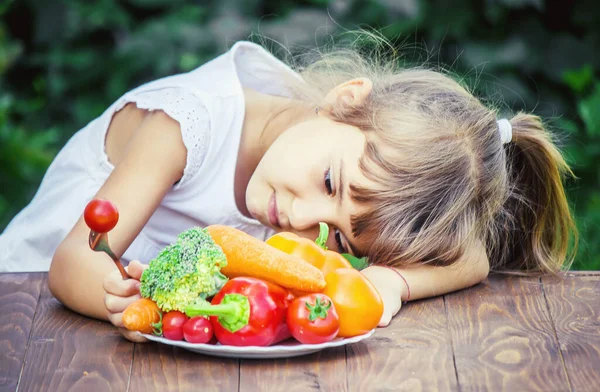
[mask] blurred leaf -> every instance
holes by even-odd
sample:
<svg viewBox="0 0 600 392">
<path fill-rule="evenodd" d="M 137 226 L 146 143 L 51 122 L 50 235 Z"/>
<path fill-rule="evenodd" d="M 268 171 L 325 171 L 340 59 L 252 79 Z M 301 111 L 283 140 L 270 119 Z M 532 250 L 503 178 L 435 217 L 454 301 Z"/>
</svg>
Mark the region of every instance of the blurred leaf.
<svg viewBox="0 0 600 392">
<path fill-rule="evenodd" d="M 569 70 L 565 71 L 563 75 L 563 79 L 568 86 L 573 90 L 578 93 L 582 93 L 586 88 L 592 84 L 593 80 L 593 69 L 590 64 L 586 64 L 585 66 L 577 70 Z"/>
<path fill-rule="evenodd" d="M 450 38 L 464 38 L 467 34 L 469 30 L 477 21 L 477 16 L 472 12 L 464 12 L 472 6 L 468 0 L 439 0 L 435 2 L 421 2 L 422 6 L 426 9 L 426 17 L 428 29 L 428 33 L 433 40 L 440 40 Z"/>
<path fill-rule="evenodd" d="M 11 208 L 11 206 L 7 199 L 0 193 L 0 227 L 4 228 L 9 224 L 10 220 L 18 211 L 18 209 Z"/>
<path fill-rule="evenodd" d="M 180 58 L 180 61 L 179 66 L 181 70 L 187 71 L 191 70 L 197 67 L 201 64 L 201 58 L 197 55 L 193 53 L 183 53 Z"/>
<path fill-rule="evenodd" d="M 1 16 L 8 12 L 9 8 L 12 6 L 15 1 L 16 0 L 5 0 L 2 2 L 0 2 L 0 16 Z"/>
<path fill-rule="evenodd" d="M 161 8 L 180 6 L 186 3 L 186 0 L 128 0 L 128 2 L 138 7 L 143 8 L 148 8 L 152 9 Z"/>
<path fill-rule="evenodd" d="M 51 42 L 56 42 L 65 38 L 69 32 L 69 22 L 68 24 L 69 9 L 68 5 L 61 1 L 38 1 L 33 9 L 33 19 L 32 23 L 35 28 L 33 30 L 33 39 L 36 44 L 43 44 Z M 70 5 L 74 5 L 72 2 Z"/>
<path fill-rule="evenodd" d="M 107 31 L 111 29 L 128 28 L 132 22 L 131 18 L 118 0 L 97 0 L 92 2 L 82 1 L 74 1 L 66 13 L 66 33 L 75 40 L 83 34 L 88 34 L 99 29 Z"/>
<path fill-rule="evenodd" d="M 597 27 L 600 26 L 600 9 L 599 11 L 597 0 L 578 0 L 574 2 L 574 6 L 572 16 L 572 22 L 575 26 L 579 26 L 585 28 L 591 28 L 592 30 L 597 32 Z"/>
<path fill-rule="evenodd" d="M 555 34 L 547 41 L 548 43 L 544 57 L 544 62 L 542 68 L 545 74 L 554 81 L 563 82 L 564 73 L 570 70 L 580 68 L 585 64 L 592 63 L 594 55 L 587 47 L 583 41 L 572 35 L 571 34 Z"/>
<path fill-rule="evenodd" d="M 244 36 L 251 28 L 250 22 L 243 14 L 231 9 L 226 9 L 214 17 L 208 24 L 208 36 L 215 38 L 221 47 L 226 47 L 227 43 L 231 43 L 244 38 Z M 268 23 L 267 21 L 260 25 L 263 26 L 267 29 Z"/>
<path fill-rule="evenodd" d="M 539 10 L 543 10 L 544 6 L 544 0 L 496 0 L 497 2 L 506 6 L 510 8 L 522 8 L 530 6 L 534 7 Z"/>
<path fill-rule="evenodd" d="M 540 60 L 529 49 L 524 41 L 517 37 L 512 37 L 498 42 L 465 42 L 462 60 L 470 66 L 476 67 L 488 63 L 492 70 L 501 67 L 515 67 L 524 64 L 527 68 L 536 63 Z"/>
<path fill-rule="evenodd" d="M 0 75 L 4 73 L 21 55 L 23 51 L 22 45 L 20 42 L 8 41 L 6 35 L 6 31 L 0 23 Z"/>
<path fill-rule="evenodd" d="M 596 83 L 594 91 L 590 96 L 583 100 L 578 105 L 578 110 L 586 126 L 586 131 L 590 137 L 600 137 L 600 83 Z"/>
<path fill-rule="evenodd" d="M 261 29 L 262 33 L 268 36 L 273 36 L 282 37 L 281 42 L 287 47 L 293 47 L 308 42 L 314 41 L 320 34 L 325 35 L 332 32 L 328 14 L 324 11 L 312 9 L 295 9 L 285 18 L 266 21 L 261 23 Z"/>
<path fill-rule="evenodd" d="M 400 1 L 396 0 L 381 0 L 382 5 L 393 15 L 402 15 L 414 19 L 419 15 L 421 5 L 420 4 L 419 0 L 404 0 Z"/>
</svg>

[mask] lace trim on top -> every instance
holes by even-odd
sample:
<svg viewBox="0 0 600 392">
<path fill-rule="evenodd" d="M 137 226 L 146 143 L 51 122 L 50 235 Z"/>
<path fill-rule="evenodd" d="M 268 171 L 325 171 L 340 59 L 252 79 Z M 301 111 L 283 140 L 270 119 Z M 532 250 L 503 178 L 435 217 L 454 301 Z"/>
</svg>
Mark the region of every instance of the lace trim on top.
<svg viewBox="0 0 600 392">
<path fill-rule="evenodd" d="M 187 89 L 177 87 L 130 93 L 125 98 L 126 102 L 135 102 L 138 108 L 149 110 L 162 110 L 170 117 L 178 122 L 180 126 L 183 142 L 187 150 L 186 165 L 181 179 L 174 188 L 179 188 L 197 173 L 202 164 L 210 143 L 210 126 L 209 115 L 199 98 Z"/>
</svg>

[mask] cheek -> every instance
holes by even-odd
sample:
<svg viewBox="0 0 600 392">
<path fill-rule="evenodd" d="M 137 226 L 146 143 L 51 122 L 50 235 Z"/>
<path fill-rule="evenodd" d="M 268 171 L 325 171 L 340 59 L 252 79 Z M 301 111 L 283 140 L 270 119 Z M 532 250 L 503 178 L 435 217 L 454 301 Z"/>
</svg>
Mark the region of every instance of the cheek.
<svg viewBox="0 0 600 392">
<path fill-rule="evenodd" d="M 309 162 L 315 162 L 315 155 L 308 145 L 295 138 L 290 137 L 286 138 L 282 136 L 272 144 L 263 157 L 257 169 L 260 175 L 268 181 L 280 182 L 293 178 L 296 182 L 299 178 L 297 176 L 306 170 Z"/>
<path fill-rule="evenodd" d="M 264 168 L 260 163 L 252 174 L 245 191 L 245 199 L 249 209 L 259 210 L 262 207 L 263 199 L 267 198 L 271 188 L 272 179 L 268 178 L 268 173 L 265 173 Z"/>
</svg>

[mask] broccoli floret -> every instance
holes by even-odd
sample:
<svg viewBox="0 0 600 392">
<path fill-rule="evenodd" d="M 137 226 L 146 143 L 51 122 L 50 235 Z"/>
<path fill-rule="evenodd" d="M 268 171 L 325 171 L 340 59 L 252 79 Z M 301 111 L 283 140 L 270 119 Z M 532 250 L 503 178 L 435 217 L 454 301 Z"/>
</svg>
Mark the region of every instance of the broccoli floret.
<svg viewBox="0 0 600 392">
<path fill-rule="evenodd" d="M 200 298 L 209 298 L 218 292 L 228 279 L 219 270 L 227 264 L 226 257 L 221 248 L 213 240 L 207 230 L 199 227 L 194 227 L 179 234 L 175 242 L 162 250 L 158 256 L 150 262 L 149 266 L 143 273 L 141 279 L 140 292 L 143 297 L 153 299 L 163 311 L 179 310 L 183 312 L 186 306 L 192 304 Z"/>
</svg>

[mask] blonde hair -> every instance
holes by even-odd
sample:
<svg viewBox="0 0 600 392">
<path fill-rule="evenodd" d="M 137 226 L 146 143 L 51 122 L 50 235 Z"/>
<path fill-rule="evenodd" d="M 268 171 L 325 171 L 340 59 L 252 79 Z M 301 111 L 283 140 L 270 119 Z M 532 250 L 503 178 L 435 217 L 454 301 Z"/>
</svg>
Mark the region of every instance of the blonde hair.
<svg viewBox="0 0 600 392">
<path fill-rule="evenodd" d="M 378 184 L 376 190 L 350 185 L 352 198 L 366 206 L 366 212 L 351 218 L 354 236 L 368 240 L 371 245 L 367 255 L 373 263 L 398 267 L 421 263 L 449 265 L 457 261 L 473 240 L 485 243 L 492 271 L 555 273 L 573 261 L 569 254 L 570 237 L 576 240 L 577 234 L 562 183 L 565 175 L 573 175 L 538 116 L 520 113 L 511 119 L 513 138 L 511 143 L 502 146 L 497 124 L 497 110 L 488 108 L 463 85 L 442 71 L 434 71 L 425 67 L 403 67 L 395 52 L 386 60 L 381 49 L 392 47 L 379 36 L 368 34 L 371 50 L 363 52 L 354 45 L 326 50 L 320 49 L 295 58 L 291 65 L 301 76 L 303 82 L 291 81 L 293 91 L 299 99 L 318 105 L 332 88 L 353 78 L 368 77 L 373 83 L 373 91 L 361 107 L 350 108 L 339 104 L 332 107 L 331 114 L 335 120 L 358 127 L 365 133 L 367 141 L 359 166 L 365 176 Z"/>
</svg>

